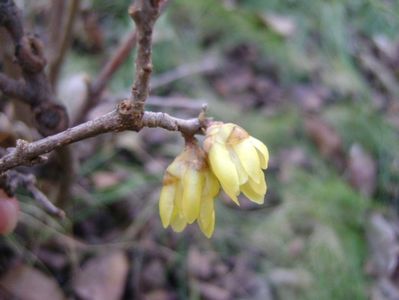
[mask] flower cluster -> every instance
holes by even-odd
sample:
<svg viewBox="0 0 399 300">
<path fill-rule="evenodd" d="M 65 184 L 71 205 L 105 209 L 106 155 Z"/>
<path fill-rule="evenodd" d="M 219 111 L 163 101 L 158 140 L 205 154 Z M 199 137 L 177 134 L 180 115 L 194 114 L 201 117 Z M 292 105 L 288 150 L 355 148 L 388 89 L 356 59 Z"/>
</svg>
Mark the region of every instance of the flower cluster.
<svg viewBox="0 0 399 300">
<path fill-rule="evenodd" d="M 204 144 L 205 151 L 208 153 L 209 161 L 213 172 L 220 182 L 225 192 L 233 201 L 239 205 L 237 198 L 241 190 L 249 200 L 259 204 L 263 203 L 267 188 L 264 174 L 262 170 L 267 168 L 269 156 L 267 147 L 262 142 L 255 138 L 250 136 L 243 128 L 231 123 L 217 123 L 208 127 Z"/>
<path fill-rule="evenodd" d="M 258 204 L 263 204 L 267 188 L 263 170 L 267 168 L 269 156 L 267 147 L 259 140 L 251 136 L 243 129 L 235 124 L 229 123 L 214 122 L 207 128 L 203 151 L 194 138 L 186 142 L 185 149 L 172 163 L 167 169 L 164 177 L 159 204 L 160 214 L 162 223 L 165 228 L 170 225 L 174 231 L 181 232 L 187 225 L 197 221 L 201 230 L 208 238 L 213 234 L 215 223 L 214 198 L 218 195 L 221 186 L 227 195 L 239 206 L 238 196 L 241 192 L 250 200 Z"/>
<path fill-rule="evenodd" d="M 206 159 L 205 153 L 197 144 L 195 140 L 186 144 L 184 151 L 177 157 L 167 169 L 164 177 L 159 204 L 161 220 L 165 228 L 170 225 L 177 232 L 182 231 L 187 225 L 197 221 L 201 230 L 207 237 L 211 236 L 214 230 L 215 218 L 214 203 L 214 199 L 219 192 L 220 186 L 218 181 L 209 168 Z"/>
</svg>

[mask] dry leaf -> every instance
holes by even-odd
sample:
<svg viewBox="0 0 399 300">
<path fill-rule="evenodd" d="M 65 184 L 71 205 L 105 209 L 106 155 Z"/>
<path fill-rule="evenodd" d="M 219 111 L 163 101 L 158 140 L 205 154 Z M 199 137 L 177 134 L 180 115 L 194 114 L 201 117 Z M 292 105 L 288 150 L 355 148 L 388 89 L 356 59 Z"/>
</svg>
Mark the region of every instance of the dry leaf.
<svg viewBox="0 0 399 300">
<path fill-rule="evenodd" d="M 377 168 L 376 163 L 372 156 L 368 153 L 359 145 L 355 144 L 356 145 L 352 145 L 349 153 L 348 164 L 348 171 L 349 181 L 352 186 L 362 194 L 368 197 L 372 196 L 376 188 L 376 184 Z"/>
<path fill-rule="evenodd" d="M 287 16 L 273 14 L 267 13 L 269 14 L 263 14 L 260 18 L 264 21 L 265 25 L 269 26 L 272 30 L 284 37 L 288 37 L 293 35 L 294 34 L 296 29 L 296 25 L 292 18 Z"/>
<path fill-rule="evenodd" d="M 327 88 L 321 86 L 315 85 L 299 85 L 293 88 L 292 94 L 293 100 L 297 102 L 304 111 L 311 112 L 319 112 L 325 103 L 328 96 L 329 96 L 329 92 Z"/>
<path fill-rule="evenodd" d="M 210 253 L 201 253 L 197 248 L 193 247 L 191 247 L 189 251 L 188 258 L 188 272 L 193 276 L 197 278 L 203 279 L 207 279 L 208 278 L 212 275 L 213 269 L 214 256 Z"/>
<path fill-rule="evenodd" d="M 126 178 L 126 174 L 121 173 L 123 172 L 113 171 L 97 171 L 99 172 L 94 173 L 92 177 L 93 182 L 96 188 L 99 189 L 103 189 L 111 187 L 116 185 L 121 182 Z"/>
<path fill-rule="evenodd" d="M 198 282 L 197 286 L 198 292 L 204 297 L 200 299 L 213 300 L 225 300 L 232 299 L 230 291 L 227 290 L 216 285 L 209 283 L 202 282 Z"/>
<path fill-rule="evenodd" d="M 305 289 L 310 287 L 313 281 L 311 274 L 307 271 L 303 269 L 292 269 L 276 268 L 270 272 L 269 276 L 270 280 L 274 285 L 279 286 L 286 286 L 296 288 L 303 288 Z"/>
<path fill-rule="evenodd" d="M 337 153 L 341 151 L 342 147 L 342 142 L 340 137 L 334 128 L 333 128 L 323 120 L 317 117 L 310 117 L 305 120 L 305 127 L 306 131 L 318 148 L 323 156 L 328 157 L 334 156 Z"/>
<path fill-rule="evenodd" d="M 148 290 L 160 289 L 166 286 L 167 281 L 165 268 L 161 261 L 158 259 L 154 259 L 146 265 L 143 269 L 141 277 L 142 277 L 142 282 L 143 288 L 145 288 Z"/>
<path fill-rule="evenodd" d="M 368 273 L 376 276 L 389 277 L 392 272 L 393 262 L 395 262 L 397 257 L 396 253 L 399 246 L 394 227 L 380 212 L 371 214 L 367 223 L 366 232 L 370 253 Z"/>
<path fill-rule="evenodd" d="M 45 300 L 43 299 L 60 300 L 65 299 L 62 291 L 54 279 L 29 266 L 21 265 L 20 266 L 12 268 L 0 279 L 0 285 L 8 294 L 12 295 L 13 298 L 25 300 Z"/>
<path fill-rule="evenodd" d="M 79 299 L 86 300 L 119 300 L 123 294 L 125 286 L 126 277 L 128 273 L 129 263 L 125 254 L 121 251 L 116 251 L 106 255 L 97 257 L 90 260 L 78 271 L 73 280 L 73 288 L 75 292 L 79 297 Z"/>
<path fill-rule="evenodd" d="M 333 161 L 340 170 L 344 164 L 344 157 L 341 138 L 338 134 L 336 130 L 328 124 L 322 119 L 318 117 L 313 116 L 309 116 L 305 121 L 305 130 L 310 138 L 316 145 L 322 156 Z"/>
</svg>

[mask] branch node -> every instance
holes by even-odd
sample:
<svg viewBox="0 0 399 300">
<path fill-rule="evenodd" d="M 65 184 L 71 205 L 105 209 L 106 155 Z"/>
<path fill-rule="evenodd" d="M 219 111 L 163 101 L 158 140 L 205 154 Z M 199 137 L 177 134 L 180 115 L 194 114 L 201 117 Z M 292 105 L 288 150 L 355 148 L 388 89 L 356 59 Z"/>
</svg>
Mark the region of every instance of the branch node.
<svg viewBox="0 0 399 300">
<path fill-rule="evenodd" d="M 136 24 L 141 22 L 140 16 L 141 10 L 141 8 L 135 3 L 129 7 L 128 12 L 128 13 L 135 22 Z"/>
<path fill-rule="evenodd" d="M 149 63 L 143 66 L 143 72 L 151 73 L 153 69 L 153 67 L 152 63 Z"/>
<path fill-rule="evenodd" d="M 20 139 L 19 138 L 16 142 L 16 146 L 15 148 L 16 154 L 24 153 L 28 148 L 29 143 L 27 141 Z"/>
<path fill-rule="evenodd" d="M 125 99 L 126 100 L 121 101 L 118 105 L 117 109 L 119 114 L 124 116 L 128 115 L 132 115 L 134 110 L 133 104 L 129 100 Z"/>
</svg>

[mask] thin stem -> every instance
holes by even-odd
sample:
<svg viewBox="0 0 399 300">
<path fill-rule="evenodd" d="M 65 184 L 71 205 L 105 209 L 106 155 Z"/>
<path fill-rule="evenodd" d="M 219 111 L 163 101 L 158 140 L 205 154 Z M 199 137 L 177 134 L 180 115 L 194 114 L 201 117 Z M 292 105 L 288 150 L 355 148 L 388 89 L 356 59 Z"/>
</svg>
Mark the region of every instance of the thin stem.
<svg viewBox="0 0 399 300">
<path fill-rule="evenodd" d="M 65 58 L 65 56 L 69 47 L 70 43 L 72 37 L 73 27 L 77 13 L 79 10 L 80 0 L 71 0 L 71 3 L 69 7 L 67 19 L 64 28 L 61 29 L 61 33 L 63 33 L 62 38 L 56 53 L 54 60 L 50 65 L 49 78 L 51 85 L 54 87 L 57 83 L 62 64 Z"/>
<path fill-rule="evenodd" d="M 109 81 L 122 64 L 127 58 L 134 47 L 136 43 L 137 39 L 136 31 L 131 31 L 115 51 L 114 54 L 105 66 L 104 66 L 99 75 L 93 82 L 94 83 L 89 84 L 87 97 L 74 122 L 74 124 L 78 124 L 84 121 L 87 114 L 101 99 L 101 95 Z"/>
<path fill-rule="evenodd" d="M 160 12 L 161 1 L 136 0 L 129 10 L 129 13 L 135 22 L 137 30 L 137 39 L 138 45 L 136 63 L 136 76 L 132 88 L 132 92 L 130 100 L 133 104 L 133 114 L 140 118 L 143 116 L 145 102 L 149 94 L 149 86 L 152 69 L 152 36 L 154 24 L 158 17 Z"/>
</svg>

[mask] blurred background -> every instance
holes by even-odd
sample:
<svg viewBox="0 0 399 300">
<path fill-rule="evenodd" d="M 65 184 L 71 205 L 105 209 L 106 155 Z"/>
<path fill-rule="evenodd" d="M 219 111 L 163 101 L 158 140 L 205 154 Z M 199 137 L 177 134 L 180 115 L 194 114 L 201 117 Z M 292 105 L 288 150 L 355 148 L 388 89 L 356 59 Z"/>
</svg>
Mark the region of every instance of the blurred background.
<svg viewBox="0 0 399 300">
<path fill-rule="evenodd" d="M 241 207 L 235 207 L 222 193 L 216 202 L 216 231 L 211 239 L 205 238 L 194 224 L 179 234 L 163 229 L 158 214 L 158 199 L 164 170 L 182 149 L 183 141 L 180 135 L 160 129 L 144 129 L 140 133 L 128 132 L 106 135 L 81 142 L 72 146 L 76 166 L 70 189 L 71 198 L 56 203 L 68 213 L 63 222 L 48 215 L 23 192 L 19 193 L 21 212 L 19 225 L 12 235 L 0 238 L 0 299 L 108 299 L 208 299 L 212 300 L 235 299 L 373 299 L 378 300 L 399 299 L 399 125 L 399 2 L 395 0 L 240 0 L 206 0 L 196 1 L 170 0 L 156 25 L 153 52 L 154 72 L 147 109 L 166 112 L 184 118 L 197 117 L 203 103 L 208 103 L 208 115 L 218 120 L 239 124 L 269 147 L 271 158 L 266 174 L 268 189 L 264 206 L 258 206 L 241 197 Z M 120 43 L 135 28 L 126 11 L 132 1 L 81 0 L 74 24 L 70 46 L 57 86 L 58 99 L 66 105 L 73 120 L 87 97 L 87 81 L 94 80 Z M 91 119 L 111 110 L 129 91 L 134 74 L 134 49 L 109 82 L 98 104 L 91 107 L 86 119 Z M 55 1 L 20 1 L 16 3 L 23 11 L 25 25 L 45 42 L 51 41 L 51 14 Z M 2 146 L 14 143 L 16 138 L 37 139 L 37 133 L 15 113 L 11 119 L 6 112 L 13 104 L 2 96 L 1 133 Z M 41 189 L 56 202 L 65 175 L 54 161 L 35 169 Z"/>
</svg>

